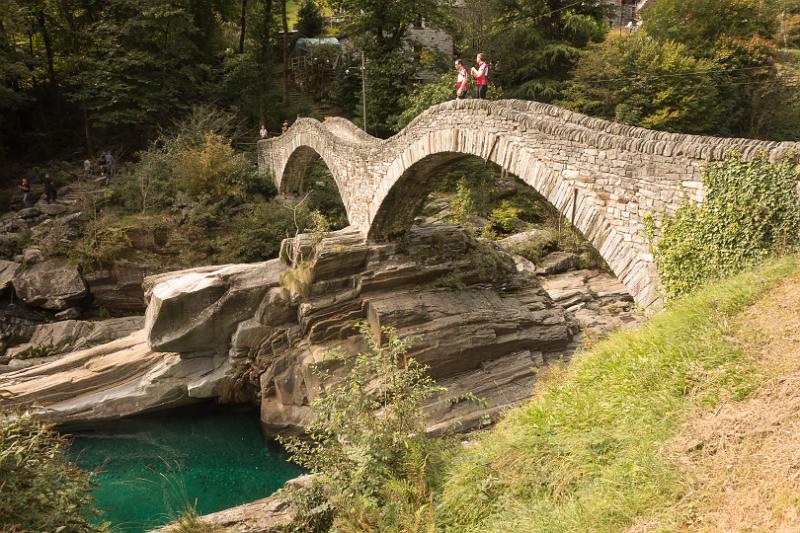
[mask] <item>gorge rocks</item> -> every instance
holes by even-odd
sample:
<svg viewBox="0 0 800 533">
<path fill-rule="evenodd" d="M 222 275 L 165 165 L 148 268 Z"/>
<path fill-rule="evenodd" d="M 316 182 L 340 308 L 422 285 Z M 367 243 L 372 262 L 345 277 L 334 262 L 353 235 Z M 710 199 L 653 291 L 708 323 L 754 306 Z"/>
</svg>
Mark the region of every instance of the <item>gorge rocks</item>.
<svg viewBox="0 0 800 533">
<path fill-rule="evenodd" d="M 160 409 L 183 405 L 191 401 L 187 393 L 187 385 L 213 371 L 217 362 L 212 358 L 183 359 L 176 353 L 153 352 L 148 347 L 142 330 L 131 335 L 99 346 L 69 354 L 57 360 L 14 372 L 0 375 L 0 406 L 22 408 L 38 406 L 37 412 L 43 419 L 60 424 L 79 423 L 109 419 Z"/>
<path fill-rule="evenodd" d="M 148 306 L 144 330 L 122 339 L 69 354 L 52 362 L 0 376 L 0 404 L 35 402 L 44 407 L 48 418 L 55 421 L 99 420 L 182 404 L 198 398 L 260 402 L 263 426 L 269 431 L 300 431 L 308 421 L 310 405 L 322 387 L 315 368 L 322 363 L 334 376 L 347 372 L 347 358 L 365 350 L 364 342 L 353 326 L 355 321 L 366 321 L 377 338 L 386 326 L 396 329 L 398 336 L 419 338 L 408 353 L 429 365 L 433 376 L 451 390 L 431 400 L 427 408 L 430 432 L 477 427 L 497 418 L 502 410 L 530 396 L 538 367 L 572 352 L 577 325 L 550 298 L 531 274 L 518 273 L 511 257 L 489 243 L 478 241 L 455 226 L 415 227 L 401 242 L 367 243 L 359 232 L 347 229 L 332 234 L 319 242 L 310 236 L 284 241 L 284 256 L 299 251 L 310 261 L 303 277 L 279 260 L 256 264 L 201 268 L 145 278 L 144 288 Z M 487 404 L 459 401 L 464 392 L 477 391 Z M 344 361 L 328 361 L 325 354 L 335 347 L 345 355 Z"/>
<path fill-rule="evenodd" d="M 87 288 L 76 267 L 61 261 L 52 260 L 36 264 L 26 270 L 18 272 L 11 281 L 19 298 L 28 305 L 51 310 L 63 310 L 84 299 L 88 293 Z"/>
<path fill-rule="evenodd" d="M 538 273 L 546 275 L 559 274 L 573 269 L 578 266 L 578 256 L 573 253 L 561 251 L 557 251 L 549 254 L 542 259 L 541 263 L 538 267 Z"/>
<path fill-rule="evenodd" d="M 212 271 L 207 268 L 194 269 L 155 277 L 147 281 L 147 299 L 146 327 L 149 345 L 156 351 L 205 352 L 217 350 L 226 350 L 237 324 L 252 316 L 267 291 L 278 284 L 278 276 L 285 267 L 277 260 L 264 263 L 218 267 Z"/>
</svg>

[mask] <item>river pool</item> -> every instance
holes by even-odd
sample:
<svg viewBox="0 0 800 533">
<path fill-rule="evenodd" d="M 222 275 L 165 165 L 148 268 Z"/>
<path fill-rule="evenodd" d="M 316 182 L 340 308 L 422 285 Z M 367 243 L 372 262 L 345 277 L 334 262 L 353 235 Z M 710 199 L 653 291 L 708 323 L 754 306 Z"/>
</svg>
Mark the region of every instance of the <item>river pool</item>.
<svg viewBox="0 0 800 533">
<path fill-rule="evenodd" d="M 205 404 L 154 415 L 142 416 L 105 423 L 96 428 L 75 433 L 69 457 L 86 470 L 100 470 L 93 495 L 98 508 L 105 512 L 97 521 L 111 521 L 116 532 L 139 533 L 165 523 L 192 504 L 201 515 L 267 496 L 282 486 L 285 481 L 302 474 L 301 468 L 287 462 L 287 455 L 278 444 L 262 436 L 257 411 L 251 409 L 225 408 Z"/>
</svg>

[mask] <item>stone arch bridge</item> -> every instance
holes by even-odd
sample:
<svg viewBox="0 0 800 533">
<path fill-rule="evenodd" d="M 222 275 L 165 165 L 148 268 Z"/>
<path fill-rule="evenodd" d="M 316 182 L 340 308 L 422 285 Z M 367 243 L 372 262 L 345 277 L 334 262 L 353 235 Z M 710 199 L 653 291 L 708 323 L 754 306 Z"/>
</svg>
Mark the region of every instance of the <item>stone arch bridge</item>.
<svg viewBox="0 0 800 533">
<path fill-rule="evenodd" d="M 424 200 L 450 163 L 469 154 L 491 161 L 535 189 L 570 220 L 594 246 L 639 304 L 647 308 L 660 300 L 660 288 L 643 221 L 648 212 L 655 215 L 657 232 L 660 214 L 672 214 L 684 198 L 701 202 L 704 194 L 700 176 L 706 162 L 723 158 L 728 149 L 737 149 L 748 159 L 763 149 L 774 159 L 791 150 L 800 151 L 800 144 L 665 133 L 605 121 L 536 102 L 512 100 L 493 101 L 453 100 L 428 109 L 394 137 L 384 140 L 372 137 L 345 119 L 331 118 L 322 123 L 310 118 L 298 119 L 286 134 L 258 142 L 259 170 L 271 173 L 280 194 L 301 193 L 312 164 L 321 157 L 329 169 L 337 185 L 350 222 L 372 240 L 384 240 L 402 235 L 411 225 Z"/>
</svg>

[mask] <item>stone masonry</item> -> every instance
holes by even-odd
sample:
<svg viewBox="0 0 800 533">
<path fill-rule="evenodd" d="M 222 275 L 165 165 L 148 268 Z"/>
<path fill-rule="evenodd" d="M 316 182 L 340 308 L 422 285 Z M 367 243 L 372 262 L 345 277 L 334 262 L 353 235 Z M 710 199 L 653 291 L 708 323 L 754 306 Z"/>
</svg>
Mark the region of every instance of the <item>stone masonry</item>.
<svg viewBox="0 0 800 533">
<path fill-rule="evenodd" d="M 536 102 L 513 100 L 493 101 L 453 100 L 428 109 L 394 137 L 384 140 L 370 136 L 345 119 L 333 118 L 323 123 L 309 118 L 300 119 L 282 136 L 259 141 L 259 169 L 272 174 L 280 193 L 297 194 L 303 189 L 312 163 L 322 157 L 338 186 L 350 223 L 373 240 L 388 240 L 408 231 L 421 205 L 450 163 L 469 154 L 497 164 L 538 191 L 574 224 L 595 247 L 639 304 L 646 308 L 660 301 L 660 287 L 645 228 L 645 216 L 652 213 L 658 233 L 661 215 L 673 213 L 684 199 L 701 202 L 704 196 L 701 175 L 706 162 L 723 158 L 729 149 L 736 149 L 747 159 L 764 150 L 772 160 L 792 150 L 800 153 L 800 143 L 770 142 L 746 139 L 729 139 L 659 132 L 605 121 Z"/>
</svg>

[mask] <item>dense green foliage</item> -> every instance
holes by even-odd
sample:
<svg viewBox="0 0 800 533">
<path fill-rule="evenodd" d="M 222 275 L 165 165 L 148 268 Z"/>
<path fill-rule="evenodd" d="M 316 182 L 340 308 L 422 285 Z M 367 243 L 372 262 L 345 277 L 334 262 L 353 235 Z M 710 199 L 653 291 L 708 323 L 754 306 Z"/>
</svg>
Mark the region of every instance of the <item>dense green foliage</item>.
<svg viewBox="0 0 800 533">
<path fill-rule="evenodd" d="M 797 185 L 800 180 L 800 169 L 792 158 L 788 157 L 776 163 L 770 163 L 764 155 L 758 155 L 751 161 L 745 161 L 736 153 L 729 153 L 725 160 L 707 165 L 703 177 L 705 199 L 701 205 L 689 200 L 678 209 L 674 216 L 663 221 L 661 236 L 655 243 L 655 255 L 662 283 L 670 297 L 690 292 L 708 280 L 726 276 L 744 269 L 773 254 L 791 249 L 800 244 L 800 202 L 797 195 Z"/>
<path fill-rule="evenodd" d="M 652 4 L 643 14 L 644 29 L 634 34 L 614 36 L 584 52 L 577 63 L 560 103 L 571 109 L 621 122 L 662 130 L 760 138 L 798 139 L 797 126 L 800 122 L 800 96 L 797 90 L 797 76 L 800 64 L 792 55 L 778 53 L 779 22 L 783 17 L 775 5 L 753 0 L 663 0 Z"/>
<path fill-rule="evenodd" d="M 86 532 L 98 530 L 89 524 L 87 516 L 93 512 L 92 503 L 89 495 L 92 484 L 92 475 L 79 469 L 64 458 L 68 440 L 47 426 L 29 416 L 17 416 L 7 413 L 0 415 L 0 529 L 14 531 L 57 531 Z"/>
<path fill-rule="evenodd" d="M 490 60 L 496 64 L 493 75 L 495 82 L 504 88 L 508 96 L 543 101 L 551 101 L 559 96 L 569 71 L 578 59 L 582 49 L 592 42 L 601 40 L 608 29 L 606 18 L 607 5 L 603 2 L 575 2 L 571 0 L 493 0 L 494 13 L 489 28 Z"/>
<path fill-rule="evenodd" d="M 578 64 L 565 92 L 565 105 L 586 114 L 604 117 L 620 122 L 659 130 L 695 133 L 711 131 L 724 119 L 723 108 L 718 105 L 717 64 L 711 60 L 694 58 L 684 45 L 673 42 L 660 43 L 643 32 L 639 32 L 631 36 L 611 36 L 603 43 L 593 46 Z M 677 79 L 673 75 L 680 72 L 693 72 L 693 76 Z"/>
<path fill-rule="evenodd" d="M 314 473 L 316 487 L 308 496 L 316 502 L 317 513 L 301 514 L 307 521 L 297 531 L 309 531 L 312 521 L 322 531 L 321 522 L 337 531 L 364 531 L 401 532 L 426 531 L 423 526 L 431 517 L 432 479 L 442 460 L 441 443 L 425 436 L 421 407 L 423 402 L 438 390 L 423 365 L 405 356 L 411 340 L 400 340 L 392 330 L 383 330 L 378 337 L 365 323 L 358 326 L 368 350 L 350 359 L 339 351 L 328 353 L 318 367 L 323 385 L 319 398 L 312 403 L 314 416 L 307 430 L 308 440 L 284 439 L 293 460 Z M 333 377 L 324 370 L 331 362 L 345 363 L 349 371 L 343 376 Z"/>
</svg>

